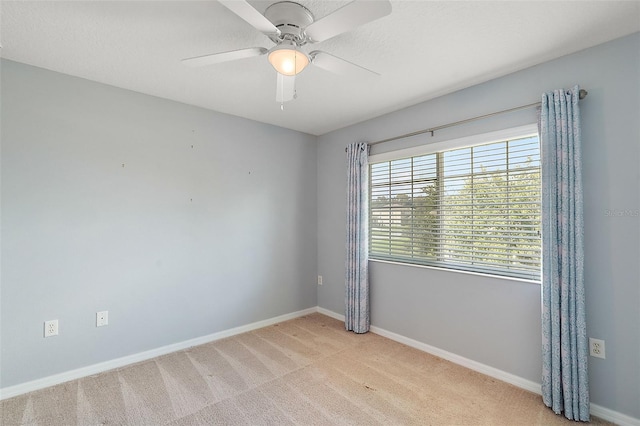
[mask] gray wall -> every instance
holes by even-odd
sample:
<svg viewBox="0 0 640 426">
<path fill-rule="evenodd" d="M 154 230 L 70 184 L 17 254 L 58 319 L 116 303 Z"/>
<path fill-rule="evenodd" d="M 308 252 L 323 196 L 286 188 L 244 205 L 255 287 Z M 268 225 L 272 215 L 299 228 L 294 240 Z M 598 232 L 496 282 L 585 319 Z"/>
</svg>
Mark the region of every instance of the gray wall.
<svg viewBox="0 0 640 426">
<path fill-rule="evenodd" d="M 634 35 L 319 137 L 317 148 L 315 137 L 119 89 L 3 60 L 1 72 L 2 171 L 1 344 L 0 387 L 11 385 L 219 331 L 316 305 L 340 313 L 344 312 L 345 145 L 358 140 L 371 141 L 535 101 L 543 91 L 580 83 L 590 94 L 581 104 L 583 121 L 588 336 L 606 339 L 607 360 L 590 358 L 592 402 L 640 419 L 640 226 L 638 217 L 606 217 L 605 210 L 639 209 L 640 117 L 640 34 Z M 540 375 L 540 287 L 534 284 L 420 268 L 371 262 L 372 316 L 375 325 L 537 382 Z M 374 153 L 535 122 L 535 110 L 528 110 L 438 132 L 435 137 L 425 136 L 376 146 Z M 43 320 L 60 319 L 60 336 L 42 339 Z M 97 310 L 110 310 L 110 325 L 96 330 L 94 323 Z M 324 276 L 324 285 L 315 289 L 316 270 Z"/>
<path fill-rule="evenodd" d="M 317 137 L 156 98 L 12 62 L 2 61 L 2 188 L 1 387 L 8 386 L 315 306 L 317 302 L 316 187 Z M 59 319 L 60 336 L 43 339 L 43 321 Z M 95 312 L 108 309 L 110 326 L 95 328 Z"/>
<path fill-rule="evenodd" d="M 640 417 L 640 217 L 607 217 L 605 210 L 640 209 L 640 129 L 640 34 L 636 34 L 393 113 L 321 136 L 318 143 L 318 267 L 325 284 L 317 290 L 319 306 L 340 313 L 344 312 L 345 159 L 344 146 L 355 141 L 375 141 L 428 127 L 452 122 L 537 101 L 543 91 L 579 84 L 590 93 L 581 103 L 583 138 L 585 205 L 585 249 L 588 335 L 606 341 L 606 360 L 589 358 L 592 402 L 633 417 Z M 377 326 L 539 383 L 540 379 L 540 286 L 536 284 L 489 278 L 439 270 L 381 263 L 370 261 L 372 322 Z M 375 146 L 371 153 L 434 142 L 536 122 L 535 108 L 437 132 L 434 137 L 427 135 Z"/>
</svg>

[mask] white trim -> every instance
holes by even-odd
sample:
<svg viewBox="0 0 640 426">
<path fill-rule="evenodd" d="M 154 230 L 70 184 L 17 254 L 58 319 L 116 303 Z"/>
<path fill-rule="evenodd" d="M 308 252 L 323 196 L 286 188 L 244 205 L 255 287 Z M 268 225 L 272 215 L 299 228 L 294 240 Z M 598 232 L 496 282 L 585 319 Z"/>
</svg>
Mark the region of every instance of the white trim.
<svg viewBox="0 0 640 426">
<path fill-rule="evenodd" d="M 537 383 L 498 369 L 458 355 L 441 349 L 375 326 L 371 326 L 370 330 L 374 333 L 422 351 L 436 356 L 470 369 L 513 385 L 537 394 L 541 394 L 541 385 Z"/>
<path fill-rule="evenodd" d="M 369 330 L 374 333 L 414 348 L 431 354 L 447 360 L 462 366 L 537 394 L 541 394 L 541 384 L 475 361 L 441 349 L 372 325 Z M 592 403 L 590 405 L 590 414 L 621 426 L 640 426 L 640 419 L 635 418 Z M 317 306 L 317 312 L 339 320 L 344 321 L 344 315 L 339 314 L 324 308 Z"/>
<path fill-rule="evenodd" d="M 239 334 L 317 312 L 341 321 L 345 320 L 345 316 L 316 305 L 314 307 L 260 321 L 192 339 L 143 352 L 73 370 L 5 388 L 0 389 L 0 400 L 9 398 L 69 381 L 78 379 L 153 358 L 163 355 Z M 535 393 L 541 394 L 540 384 L 466 358 L 384 329 L 371 325 L 371 332 L 450 361 L 462 366 Z M 613 422 L 621 426 L 640 426 L 640 419 L 635 418 L 595 404 L 591 403 L 591 414 L 605 420 Z"/>
<path fill-rule="evenodd" d="M 319 306 L 317 308 L 317 312 L 322 314 L 333 318 L 344 322 L 345 320 L 345 316 L 341 314 L 336 313 L 327 309 L 326 309 Z"/>
<path fill-rule="evenodd" d="M 590 406 L 590 414 L 613 423 L 620 426 L 640 426 L 640 419 L 632 417 L 598 405 L 591 403 Z"/>
<path fill-rule="evenodd" d="M 461 138 L 433 143 L 409 148 L 371 155 L 367 158 L 369 163 L 374 163 L 400 159 L 442 151 L 495 142 L 536 135 L 538 134 L 538 129 L 537 124 L 531 124 L 527 125 L 481 134 L 473 135 Z"/>
<path fill-rule="evenodd" d="M 515 282 L 521 282 L 529 284 L 541 285 L 541 281 L 537 281 L 529 279 L 490 274 L 486 273 L 471 271 L 452 269 L 441 266 L 433 266 L 402 262 L 403 261 L 395 261 L 380 259 L 369 258 L 368 261 L 371 262 L 391 264 L 406 267 L 413 267 L 429 269 L 450 273 L 458 273 L 479 276 L 494 279 L 500 279 Z"/>
<path fill-rule="evenodd" d="M 9 398 L 69 381 L 78 379 L 135 363 L 151 359 L 156 357 L 239 334 L 317 312 L 317 307 L 310 308 L 260 321 L 199 337 L 134 354 L 61 373 L 12 386 L 0 389 L 0 400 Z"/>
</svg>

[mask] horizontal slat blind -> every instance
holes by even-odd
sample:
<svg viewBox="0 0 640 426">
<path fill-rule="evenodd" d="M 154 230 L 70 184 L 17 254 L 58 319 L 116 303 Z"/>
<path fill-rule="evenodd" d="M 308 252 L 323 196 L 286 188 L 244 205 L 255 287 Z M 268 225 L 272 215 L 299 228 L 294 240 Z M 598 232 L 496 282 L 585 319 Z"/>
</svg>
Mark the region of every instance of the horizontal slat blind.
<svg viewBox="0 0 640 426">
<path fill-rule="evenodd" d="M 538 138 L 534 136 L 417 156 L 408 158 L 370 164 L 370 258 L 429 265 L 537 280 L 540 280 L 540 159 Z"/>
</svg>

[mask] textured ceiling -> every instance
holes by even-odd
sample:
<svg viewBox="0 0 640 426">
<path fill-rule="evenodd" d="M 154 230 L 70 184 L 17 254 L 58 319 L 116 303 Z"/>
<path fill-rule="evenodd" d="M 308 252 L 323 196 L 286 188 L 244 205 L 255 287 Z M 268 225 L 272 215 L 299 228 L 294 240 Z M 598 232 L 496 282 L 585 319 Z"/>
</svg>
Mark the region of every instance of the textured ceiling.
<svg viewBox="0 0 640 426">
<path fill-rule="evenodd" d="M 276 75 L 264 56 L 193 69 L 180 64 L 180 59 L 212 53 L 257 46 L 272 47 L 271 41 L 216 1 L 1 1 L 0 39 L 4 58 L 152 95 L 318 135 L 614 39 L 640 30 L 640 1 L 393 1 L 391 15 L 305 49 L 322 50 L 380 73 L 380 77 L 352 78 L 336 75 L 311 66 L 297 77 L 298 100 L 285 104 L 284 112 L 275 101 Z M 349 1 L 300 0 L 319 20 Z M 249 1 L 261 13 L 274 1 Z"/>
</svg>

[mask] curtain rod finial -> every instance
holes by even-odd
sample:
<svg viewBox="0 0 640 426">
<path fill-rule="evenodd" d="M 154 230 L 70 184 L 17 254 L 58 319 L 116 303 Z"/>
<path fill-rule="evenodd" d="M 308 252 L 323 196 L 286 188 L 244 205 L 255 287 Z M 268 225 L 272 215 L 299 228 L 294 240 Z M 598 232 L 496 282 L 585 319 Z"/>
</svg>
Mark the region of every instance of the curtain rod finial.
<svg viewBox="0 0 640 426">
<path fill-rule="evenodd" d="M 581 89 L 579 91 L 579 99 L 584 99 L 588 94 L 587 90 Z"/>
</svg>

